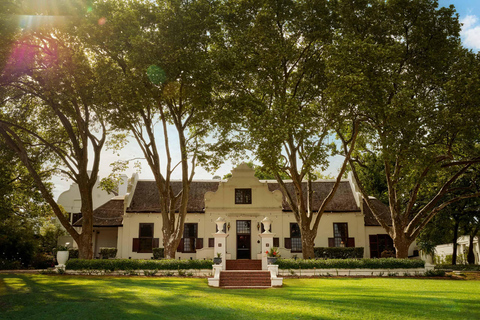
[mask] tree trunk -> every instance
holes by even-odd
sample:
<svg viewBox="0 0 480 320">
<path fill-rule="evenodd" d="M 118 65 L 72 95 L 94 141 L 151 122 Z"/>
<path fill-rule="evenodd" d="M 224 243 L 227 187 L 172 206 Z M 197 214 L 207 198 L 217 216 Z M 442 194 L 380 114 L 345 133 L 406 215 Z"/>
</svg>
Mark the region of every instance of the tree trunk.
<svg viewBox="0 0 480 320">
<path fill-rule="evenodd" d="M 303 259 L 313 259 L 315 258 L 314 249 L 314 241 L 316 234 L 316 232 L 309 230 L 306 228 L 301 230 L 302 249 L 302 253 Z"/>
<path fill-rule="evenodd" d="M 408 258 L 408 250 L 412 242 L 404 237 L 405 236 L 400 236 L 397 234 L 393 240 L 395 249 L 396 249 L 396 258 Z"/>
<path fill-rule="evenodd" d="M 452 261 L 452 265 L 456 265 L 457 255 L 457 242 L 458 238 L 459 220 L 457 219 L 455 219 L 454 231 L 453 240 L 453 246 Z"/>
<path fill-rule="evenodd" d="M 474 247 L 473 244 L 474 236 L 476 235 L 470 235 L 469 243 L 469 247 L 467 256 L 467 260 L 468 264 L 475 264 L 475 258 L 473 248 Z"/>
<path fill-rule="evenodd" d="M 79 254 L 79 259 L 92 259 L 93 257 L 93 251 L 92 232 L 84 232 L 82 229 L 82 232 L 79 237 L 79 241 L 77 242 Z"/>
<path fill-rule="evenodd" d="M 175 259 L 175 257 L 176 251 L 180 242 L 181 238 L 179 238 L 176 242 L 172 234 L 166 235 L 165 233 L 163 234 L 164 238 L 163 244 L 164 246 L 164 257 L 167 259 Z"/>
<path fill-rule="evenodd" d="M 92 190 L 87 187 L 81 186 L 80 187 L 80 183 L 83 185 L 87 185 L 87 181 L 80 181 L 79 186 L 80 195 L 82 203 L 81 207 L 82 219 L 82 229 L 77 242 L 79 253 L 79 259 L 93 259 L 93 207 Z"/>
</svg>

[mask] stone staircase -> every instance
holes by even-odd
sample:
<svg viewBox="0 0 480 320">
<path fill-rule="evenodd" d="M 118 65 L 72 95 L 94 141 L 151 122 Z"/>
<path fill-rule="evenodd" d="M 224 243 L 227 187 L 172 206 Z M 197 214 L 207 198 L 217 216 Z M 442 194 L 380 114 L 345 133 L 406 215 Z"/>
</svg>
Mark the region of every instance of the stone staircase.
<svg viewBox="0 0 480 320">
<path fill-rule="evenodd" d="M 226 270 L 262 270 L 262 261 L 260 260 L 226 260 Z"/>
<path fill-rule="evenodd" d="M 270 288 L 271 286 L 271 276 L 269 271 L 245 270 L 228 270 L 220 272 L 220 287 L 228 289 L 253 288 L 251 289 Z"/>
<path fill-rule="evenodd" d="M 220 287 L 225 288 L 270 288 L 271 286 L 270 271 L 261 271 L 262 264 L 261 260 L 226 260 L 226 270 L 220 271 Z"/>
</svg>

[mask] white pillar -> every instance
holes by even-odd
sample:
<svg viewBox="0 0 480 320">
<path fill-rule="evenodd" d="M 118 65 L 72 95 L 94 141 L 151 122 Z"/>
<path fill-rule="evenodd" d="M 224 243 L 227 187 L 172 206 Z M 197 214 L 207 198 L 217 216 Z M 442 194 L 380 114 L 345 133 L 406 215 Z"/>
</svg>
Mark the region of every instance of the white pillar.
<svg viewBox="0 0 480 320">
<path fill-rule="evenodd" d="M 222 266 L 220 265 L 214 265 L 213 268 L 214 274 L 213 278 L 208 278 L 208 285 L 211 286 L 215 287 L 219 287 L 220 279 L 220 273 L 222 269 Z"/>
<path fill-rule="evenodd" d="M 274 234 L 269 231 L 270 230 L 271 220 L 269 220 L 266 216 L 262 221 L 264 228 L 265 231 L 263 233 L 259 234 L 259 236 L 262 240 L 261 239 L 262 246 L 261 244 L 262 252 L 262 270 L 267 270 L 268 268 L 267 256 L 266 252 L 271 250 L 273 246 L 273 238 L 275 234 Z"/>
<path fill-rule="evenodd" d="M 220 217 L 214 222 L 218 225 L 217 226 L 218 231 L 216 233 L 212 234 L 214 238 L 214 257 L 218 257 L 217 256 L 219 252 L 222 259 L 222 269 L 226 269 L 226 239 L 228 236 L 228 234 L 223 232 L 223 226 L 225 223 L 225 219 Z"/>
</svg>

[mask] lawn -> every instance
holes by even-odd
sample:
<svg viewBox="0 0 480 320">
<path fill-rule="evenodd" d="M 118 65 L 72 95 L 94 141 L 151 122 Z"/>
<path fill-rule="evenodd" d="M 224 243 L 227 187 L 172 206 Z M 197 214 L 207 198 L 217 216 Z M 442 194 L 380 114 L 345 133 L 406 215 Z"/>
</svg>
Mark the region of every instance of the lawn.
<svg viewBox="0 0 480 320">
<path fill-rule="evenodd" d="M 333 278 L 311 279 L 285 279 L 283 288 L 260 290 L 231 290 L 208 288 L 206 279 L 129 277 L 66 276 L 29 274 L 0 275 L 0 319 L 178 319 L 385 319 L 480 319 L 480 281 L 385 278 Z"/>
</svg>

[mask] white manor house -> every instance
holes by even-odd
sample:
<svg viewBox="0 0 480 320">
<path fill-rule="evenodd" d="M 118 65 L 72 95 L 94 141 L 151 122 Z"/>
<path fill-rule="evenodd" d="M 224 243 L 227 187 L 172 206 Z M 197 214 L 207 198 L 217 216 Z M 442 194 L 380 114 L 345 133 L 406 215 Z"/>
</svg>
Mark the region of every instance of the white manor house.
<svg viewBox="0 0 480 320">
<path fill-rule="evenodd" d="M 191 184 L 183 237 L 176 254 L 176 259 L 212 259 L 214 255 L 214 235 L 217 231 L 215 222 L 219 217 L 225 220 L 226 246 L 226 260 L 249 259 L 258 260 L 262 258 L 261 234 L 264 230 L 262 220 L 267 217 L 271 222 L 271 231 L 273 235 L 273 246 L 278 247 L 282 257 L 302 257 L 299 227 L 292 212 L 275 180 L 259 180 L 254 175 L 254 170 L 244 163 L 232 170 L 232 177 L 227 180 L 194 180 Z M 97 189 L 94 198 L 94 234 L 93 238 L 94 256 L 99 257 L 100 247 L 118 248 L 117 258 L 152 259 L 152 248 L 162 247 L 162 224 L 159 197 L 155 182 L 151 180 L 140 180 L 135 173 L 129 181 L 124 175 L 125 183 L 119 187 L 119 196 L 112 197 L 105 191 Z M 384 250 L 393 250 L 393 241 L 376 220 L 366 205 L 352 178 L 343 179 L 335 195 L 322 216 L 315 241 L 315 247 L 364 247 L 364 258 L 379 257 Z M 58 201 L 70 215 L 70 219 L 75 226 L 81 226 L 80 202 L 78 187 L 73 183 L 69 190 L 60 195 Z M 330 191 L 334 183 L 333 179 L 313 181 L 314 192 L 313 209 L 317 210 L 322 201 Z M 389 208 L 376 199 L 375 203 L 387 215 Z M 416 246 L 412 245 L 409 250 L 409 257 L 418 255 Z M 181 181 L 172 181 L 173 191 L 181 189 Z M 60 241 L 74 243 L 70 237 L 62 237 Z"/>
</svg>

